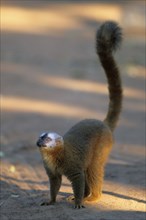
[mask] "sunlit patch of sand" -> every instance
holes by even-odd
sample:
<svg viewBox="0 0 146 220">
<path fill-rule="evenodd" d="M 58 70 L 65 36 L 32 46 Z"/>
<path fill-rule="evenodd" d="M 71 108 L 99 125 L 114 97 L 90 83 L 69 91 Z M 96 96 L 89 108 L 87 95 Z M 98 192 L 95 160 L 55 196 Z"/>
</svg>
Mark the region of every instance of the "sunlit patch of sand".
<svg viewBox="0 0 146 220">
<path fill-rule="evenodd" d="M 49 7 L 49 4 L 44 8 L 39 9 L 35 8 L 29 8 L 29 11 L 27 8 L 19 7 L 2 6 L 1 9 L 2 16 L 1 23 L 1 30 L 14 31 L 28 33 L 40 34 L 49 33 L 53 30 L 64 30 L 72 28 L 76 28 L 80 26 L 82 22 L 80 24 L 80 19 L 84 18 L 90 20 L 95 19 L 96 21 L 109 19 L 114 20 L 121 20 L 121 9 L 119 6 L 107 4 L 101 4 L 95 3 L 97 4 L 59 4 L 55 7 Z"/>
</svg>

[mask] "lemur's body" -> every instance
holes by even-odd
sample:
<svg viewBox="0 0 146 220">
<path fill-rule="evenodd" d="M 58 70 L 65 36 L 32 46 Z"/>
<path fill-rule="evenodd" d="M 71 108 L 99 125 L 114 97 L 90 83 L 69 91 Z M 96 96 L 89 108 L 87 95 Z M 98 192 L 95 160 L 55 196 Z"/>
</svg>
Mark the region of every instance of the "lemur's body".
<svg viewBox="0 0 146 220">
<path fill-rule="evenodd" d="M 102 191 L 102 186 L 104 174 L 104 165 L 105 165 L 113 144 L 113 131 L 116 126 L 121 109 L 122 99 L 122 90 L 119 72 L 113 57 L 112 53 L 119 45 L 122 39 L 121 30 L 115 22 L 105 22 L 100 28 L 97 33 L 96 39 L 97 43 L 96 48 L 102 65 L 105 71 L 108 80 L 109 92 L 109 96 L 110 100 L 109 105 L 108 112 L 104 121 L 103 122 L 95 119 L 86 119 L 78 123 L 69 130 L 63 137 L 64 144 L 58 137 L 57 146 L 52 147 L 46 147 L 45 142 L 50 136 L 46 133 L 40 137 L 37 144 L 40 148 L 46 171 L 50 180 L 50 187 L 51 199 L 48 204 L 54 203 L 61 184 L 61 178 L 64 174 L 71 181 L 75 199 L 75 207 L 78 208 L 82 207 L 82 202 L 91 201 L 97 201 L 101 197 Z"/>
</svg>

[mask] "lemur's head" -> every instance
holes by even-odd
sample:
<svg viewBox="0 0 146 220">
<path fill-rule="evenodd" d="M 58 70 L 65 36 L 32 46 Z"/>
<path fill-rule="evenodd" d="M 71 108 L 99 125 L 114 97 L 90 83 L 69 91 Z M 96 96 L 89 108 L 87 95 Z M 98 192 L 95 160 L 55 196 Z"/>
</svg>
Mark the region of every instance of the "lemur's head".
<svg viewBox="0 0 146 220">
<path fill-rule="evenodd" d="M 39 147 L 50 148 L 54 148 L 54 147 L 63 145 L 64 141 L 63 143 L 63 137 L 57 134 L 58 133 L 51 132 L 47 133 L 49 132 L 46 132 L 42 133 L 39 137 L 39 138 L 37 142 L 37 146 Z"/>
</svg>

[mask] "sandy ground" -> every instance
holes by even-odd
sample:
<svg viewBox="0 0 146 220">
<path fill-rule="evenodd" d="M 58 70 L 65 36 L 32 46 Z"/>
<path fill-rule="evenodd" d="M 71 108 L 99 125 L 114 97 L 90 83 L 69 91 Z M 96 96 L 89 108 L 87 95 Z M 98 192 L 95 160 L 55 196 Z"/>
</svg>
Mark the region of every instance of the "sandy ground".
<svg viewBox="0 0 146 220">
<path fill-rule="evenodd" d="M 145 186 L 145 80 L 145 62 L 144 1 L 135 1 L 131 4 L 127 1 L 116 3 L 99 3 L 89 4 L 85 3 L 79 4 L 50 4 L 46 1 L 32 3 L 32 1 L 14 1 L 10 3 L 5 1 L 2 5 L 1 60 L 1 84 L 2 88 L 1 105 L 1 149 L 0 153 L 1 159 L 1 220 L 50 220 L 76 220 L 144 220 L 146 207 Z M 72 193 L 70 183 L 64 178 L 55 206 L 43 207 L 39 205 L 43 200 L 48 198 L 49 191 L 47 178 L 38 149 L 35 145 L 38 136 L 41 132 L 50 130 L 63 134 L 78 121 L 84 118 L 94 118 L 103 119 L 107 110 L 108 97 L 106 79 L 95 53 L 94 42 L 96 29 L 101 22 L 108 19 L 112 19 L 117 21 L 123 26 L 125 34 L 123 46 L 116 56 L 118 62 L 121 69 L 124 89 L 124 97 L 123 110 L 119 124 L 115 134 L 115 143 L 107 165 L 102 199 L 96 204 L 88 205 L 86 209 L 74 210 L 72 205 L 66 201 L 66 197 Z"/>
</svg>

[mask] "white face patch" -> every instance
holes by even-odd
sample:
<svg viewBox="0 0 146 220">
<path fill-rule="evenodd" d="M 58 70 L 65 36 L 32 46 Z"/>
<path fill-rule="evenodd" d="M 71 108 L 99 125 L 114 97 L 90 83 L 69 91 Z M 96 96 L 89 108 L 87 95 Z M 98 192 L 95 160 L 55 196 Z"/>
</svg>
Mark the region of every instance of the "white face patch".
<svg viewBox="0 0 146 220">
<path fill-rule="evenodd" d="M 63 137 L 54 132 L 46 133 L 45 132 L 41 134 L 40 137 L 41 139 L 42 137 L 43 145 L 43 146 L 51 148 L 62 145 L 64 144 Z"/>
</svg>

